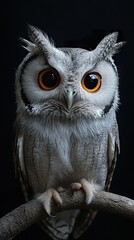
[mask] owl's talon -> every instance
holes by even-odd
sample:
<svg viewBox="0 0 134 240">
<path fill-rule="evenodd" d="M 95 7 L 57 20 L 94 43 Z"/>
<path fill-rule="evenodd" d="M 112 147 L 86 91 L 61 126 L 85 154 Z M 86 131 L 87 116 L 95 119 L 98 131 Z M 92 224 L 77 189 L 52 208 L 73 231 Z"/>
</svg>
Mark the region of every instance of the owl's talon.
<svg viewBox="0 0 134 240">
<path fill-rule="evenodd" d="M 49 215 L 53 217 L 55 217 L 51 215 L 51 199 L 53 198 L 56 203 L 60 205 L 62 205 L 62 200 L 58 192 L 54 189 L 48 189 L 37 198 L 43 205 L 45 209 L 48 214 Z"/>
<path fill-rule="evenodd" d="M 75 182 L 70 185 L 71 187 L 71 189 L 76 190 L 80 190 L 82 188 L 84 191 L 86 195 L 86 203 L 89 204 L 90 204 L 91 200 L 92 201 L 94 194 L 95 191 L 100 189 L 100 186 L 94 183 L 91 183 L 85 179 L 81 179 L 79 182 Z"/>
<path fill-rule="evenodd" d="M 86 203 L 89 204 L 90 204 L 94 196 L 95 191 L 100 190 L 100 186 L 94 183 L 91 183 L 85 179 L 81 179 L 80 182 L 84 191 L 86 194 Z"/>
<path fill-rule="evenodd" d="M 56 190 L 53 190 L 53 197 L 56 203 L 62 205 L 62 200 L 59 194 Z"/>
<path fill-rule="evenodd" d="M 94 194 L 94 188 L 93 188 L 91 183 L 90 183 L 85 179 L 81 179 L 80 182 L 82 185 L 82 187 L 84 191 L 86 194 L 86 203 L 88 204 L 92 201 Z"/>
</svg>

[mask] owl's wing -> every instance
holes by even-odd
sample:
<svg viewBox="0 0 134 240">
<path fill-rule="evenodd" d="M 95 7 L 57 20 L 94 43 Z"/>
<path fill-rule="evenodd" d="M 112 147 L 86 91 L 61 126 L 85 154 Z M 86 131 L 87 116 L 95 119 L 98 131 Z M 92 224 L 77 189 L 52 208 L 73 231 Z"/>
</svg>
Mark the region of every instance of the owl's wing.
<svg viewBox="0 0 134 240">
<path fill-rule="evenodd" d="M 108 169 L 107 176 L 105 184 L 105 191 L 109 191 L 115 167 L 116 166 L 117 156 L 118 155 L 120 151 L 119 137 L 118 130 L 118 126 L 116 121 L 113 127 L 112 126 L 111 132 L 108 133 L 107 153 L 108 155 L 107 159 L 108 161 Z M 74 238 L 79 238 L 87 229 L 94 219 L 97 213 L 97 211 L 93 210 L 89 210 L 87 214 L 87 210 L 82 209 L 76 220 L 73 232 Z"/>
<path fill-rule="evenodd" d="M 120 153 L 120 149 L 119 132 L 117 123 L 116 121 L 112 129 L 112 132 L 109 132 L 108 135 L 108 159 L 107 157 L 108 161 L 108 170 L 107 177 L 105 185 L 105 190 L 108 191 L 109 191 L 109 190 L 111 183 L 112 179 L 116 164 L 118 154 Z"/>
<path fill-rule="evenodd" d="M 28 201 L 29 198 L 28 193 L 31 193 L 30 188 L 28 184 L 26 173 L 24 162 L 24 147 L 23 149 L 24 143 L 24 137 L 21 135 L 20 135 L 18 130 L 16 126 L 15 125 L 14 132 L 14 139 L 13 150 L 14 160 L 15 172 L 15 176 L 18 180 L 19 179 L 22 190 L 27 201 Z"/>
</svg>

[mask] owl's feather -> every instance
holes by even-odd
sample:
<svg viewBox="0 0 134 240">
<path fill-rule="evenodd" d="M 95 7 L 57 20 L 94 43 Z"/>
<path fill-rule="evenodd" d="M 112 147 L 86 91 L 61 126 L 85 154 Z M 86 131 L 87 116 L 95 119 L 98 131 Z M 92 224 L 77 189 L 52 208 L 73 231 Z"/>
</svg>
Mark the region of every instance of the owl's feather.
<svg viewBox="0 0 134 240">
<path fill-rule="evenodd" d="M 23 44 L 24 45 L 22 45 L 24 49 L 25 49 L 29 52 L 31 52 L 35 50 L 36 49 L 37 49 L 36 45 L 29 41 L 23 38 L 20 38 L 20 39 Z"/>
<path fill-rule="evenodd" d="M 105 37 L 103 39 L 98 45 L 95 50 L 96 54 L 96 55 L 100 60 L 102 59 L 109 58 L 115 54 L 125 43 L 126 42 L 122 42 L 116 43 L 118 35 L 118 32 L 114 32 Z"/>
<path fill-rule="evenodd" d="M 72 183 L 80 183 L 84 177 L 86 181 L 93 186 L 98 186 L 99 189 L 109 191 L 119 151 L 119 144 L 118 127 L 116 119 L 116 111 L 118 108 L 119 99 L 118 86 L 118 74 L 117 69 L 112 58 L 113 55 L 124 43 L 116 43 L 118 33 L 112 33 L 104 38 L 93 51 L 88 51 L 84 49 L 62 48 L 56 48 L 47 35 L 43 33 L 37 28 L 29 25 L 29 36 L 31 41 L 23 40 L 29 53 L 24 59 L 17 70 L 16 77 L 16 93 L 17 107 L 15 127 L 14 156 L 17 176 L 20 180 L 25 197 L 27 201 L 40 195 L 50 189 L 54 189 L 58 192 L 58 188 L 70 188 Z M 61 240 L 67 239 L 72 232 L 75 238 L 80 237 L 86 230 L 93 220 L 97 212 L 92 210 L 88 211 L 78 209 L 59 213 L 54 217 L 49 216 L 39 224 L 54 240 L 62 239 Z M 55 72 L 60 79 L 57 85 L 51 91 L 43 90 L 39 84 L 39 73 L 48 69 Z M 81 85 L 85 74 L 88 78 L 88 73 L 93 73 L 93 77 L 97 71 L 101 77 L 100 88 L 95 92 L 87 92 L 88 84 L 86 88 Z"/>
</svg>

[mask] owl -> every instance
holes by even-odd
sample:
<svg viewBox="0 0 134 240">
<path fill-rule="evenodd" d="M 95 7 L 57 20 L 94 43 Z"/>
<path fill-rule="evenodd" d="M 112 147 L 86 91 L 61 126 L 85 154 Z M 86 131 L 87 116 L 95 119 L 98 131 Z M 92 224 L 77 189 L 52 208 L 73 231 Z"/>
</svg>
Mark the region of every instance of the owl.
<svg viewBox="0 0 134 240">
<path fill-rule="evenodd" d="M 14 156 L 16 173 L 21 185 L 26 201 L 36 198 L 42 203 L 47 213 L 47 217 L 41 220 L 40 226 L 53 240 L 61 240 L 68 239 L 70 234 L 75 238 L 79 238 L 87 229 L 93 220 L 97 212 L 94 210 L 75 209 L 61 212 L 56 214 L 56 216 L 52 216 L 51 211 L 51 202 L 52 198 L 57 204 L 62 204 L 62 200 L 60 196 L 60 192 L 69 189 L 76 191 L 83 189 L 85 196 L 85 200 L 86 204 L 90 204 L 96 191 L 101 190 L 109 191 L 110 186 L 119 152 L 119 140 L 118 125 L 116 117 L 116 113 L 119 105 L 119 80 L 117 68 L 112 57 L 122 46 L 125 42 L 117 42 L 118 32 L 114 32 L 107 35 L 99 42 L 95 49 L 89 51 L 81 48 L 73 48 L 65 47 L 57 48 L 48 35 L 38 28 L 30 25 L 28 29 L 29 40 L 22 39 L 24 46 L 28 52 L 18 67 L 16 74 L 15 86 L 16 96 L 16 110 L 14 148 Z"/>
</svg>

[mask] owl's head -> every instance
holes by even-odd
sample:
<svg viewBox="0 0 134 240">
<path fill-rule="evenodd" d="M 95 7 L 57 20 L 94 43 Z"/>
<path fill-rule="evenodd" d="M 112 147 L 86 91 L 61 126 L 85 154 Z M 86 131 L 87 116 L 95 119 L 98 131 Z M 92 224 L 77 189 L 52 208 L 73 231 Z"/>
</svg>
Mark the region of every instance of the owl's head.
<svg viewBox="0 0 134 240">
<path fill-rule="evenodd" d="M 30 41 L 22 39 L 28 52 L 28 54 L 20 65 L 16 74 L 16 82 L 17 110 L 19 112 L 25 112 L 29 117 L 38 115 L 43 118 L 48 116 L 54 118 L 75 119 L 83 116 L 90 119 L 99 119 L 109 114 L 117 109 L 119 100 L 118 87 L 118 76 L 117 69 L 112 58 L 113 56 L 123 44 L 123 42 L 116 43 L 118 35 L 118 33 L 114 32 L 104 37 L 94 50 L 90 51 L 79 48 L 56 48 L 53 43 L 48 37 L 48 36 L 38 29 L 32 26 L 29 26 L 29 35 Z"/>
</svg>

